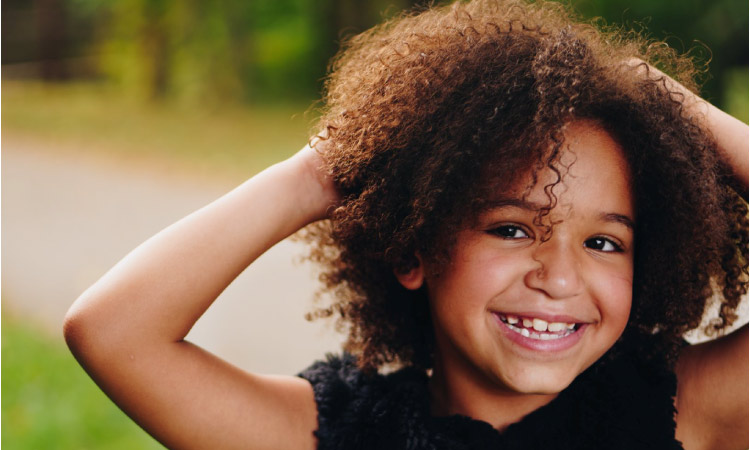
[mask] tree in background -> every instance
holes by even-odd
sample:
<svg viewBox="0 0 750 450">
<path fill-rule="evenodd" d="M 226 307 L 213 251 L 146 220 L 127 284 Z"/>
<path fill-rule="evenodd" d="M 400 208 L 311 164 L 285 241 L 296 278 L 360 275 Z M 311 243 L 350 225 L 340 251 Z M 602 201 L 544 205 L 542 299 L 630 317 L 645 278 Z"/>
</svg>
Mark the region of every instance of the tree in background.
<svg viewBox="0 0 750 450">
<path fill-rule="evenodd" d="M 198 103 L 235 101 L 240 102 L 288 99 L 308 101 L 319 96 L 327 63 L 345 37 L 362 31 L 391 15 L 427 0 L 109 0 L 4 0 L 3 5 L 3 65 L 36 60 L 43 79 L 61 79 L 67 74 L 93 73 L 144 99 L 169 99 Z M 699 63 L 710 62 L 711 75 L 705 78 L 706 97 L 725 107 L 738 98 L 726 93 L 740 91 L 741 103 L 747 105 L 748 4 L 743 0 L 571 0 L 575 9 L 585 17 L 602 17 L 605 22 L 647 31 L 655 39 L 665 39 L 680 52 L 690 51 Z M 76 58 L 89 66 L 83 70 L 64 64 Z M 23 23 L 32 20 L 36 25 L 34 34 Z"/>
</svg>

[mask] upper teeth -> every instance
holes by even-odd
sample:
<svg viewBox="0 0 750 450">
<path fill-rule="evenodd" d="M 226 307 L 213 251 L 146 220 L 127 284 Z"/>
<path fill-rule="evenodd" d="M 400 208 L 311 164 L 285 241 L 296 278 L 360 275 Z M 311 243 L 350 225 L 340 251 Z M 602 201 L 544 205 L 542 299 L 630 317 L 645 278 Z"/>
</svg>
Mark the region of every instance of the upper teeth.
<svg viewBox="0 0 750 450">
<path fill-rule="evenodd" d="M 575 323 L 552 322 L 548 322 L 542 319 L 536 318 L 521 318 L 511 315 L 500 316 L 509 324 L 514 325 L 520 322 L 526 328 L 532 328 L 537 331 L 542 332 L 559 332 L 565 330 L 573 330 L 575 327 Z"/>
</svg>

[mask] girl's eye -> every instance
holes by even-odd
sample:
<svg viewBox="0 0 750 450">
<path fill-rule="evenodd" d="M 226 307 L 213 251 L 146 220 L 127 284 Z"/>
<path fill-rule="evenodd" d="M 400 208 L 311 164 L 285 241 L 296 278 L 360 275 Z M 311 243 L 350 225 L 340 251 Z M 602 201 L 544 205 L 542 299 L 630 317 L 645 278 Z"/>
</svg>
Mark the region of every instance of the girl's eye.
<svg viewBox="0 0 750 450">
<path fill-rule="evenodd" d="M 498 227 L 491 230 L 491 233 L 505 239 L 522 239 L 530 237 L 522 228 L 517 226 L 511 225 L 503 225 Z"/>
<path fill-rule="evenodd" d="M 584 246 L 591 249 L 604 252 L 621 252 L 623 251 L 622 247 L 609 239 L 604 238 L 600 237 L 595 237 L 585 241 Z"/>
</svg>

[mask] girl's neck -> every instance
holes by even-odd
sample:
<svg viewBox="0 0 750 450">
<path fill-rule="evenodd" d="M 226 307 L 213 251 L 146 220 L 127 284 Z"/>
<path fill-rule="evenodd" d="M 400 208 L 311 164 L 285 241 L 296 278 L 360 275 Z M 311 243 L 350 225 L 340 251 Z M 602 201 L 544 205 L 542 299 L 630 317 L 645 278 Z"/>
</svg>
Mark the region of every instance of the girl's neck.
<svg viewBox="0 0 750 450">
<path fill-rule="evenodd" d="M 519 421 L 528 414 L 552 401 L 558 394 L 524 394 L 503 389 L 488 382 L 476 382 L 483 379 L 475 374 L 468 374 L 461 371 L 444 371 L 440 364 L 436 363 L 429 381 L 429 388 L 431 400 L 431 413 L 436 416 L 462 415 L 487 422 L 499 431 L 503 431 L 508 426 Z"/>
</svg>

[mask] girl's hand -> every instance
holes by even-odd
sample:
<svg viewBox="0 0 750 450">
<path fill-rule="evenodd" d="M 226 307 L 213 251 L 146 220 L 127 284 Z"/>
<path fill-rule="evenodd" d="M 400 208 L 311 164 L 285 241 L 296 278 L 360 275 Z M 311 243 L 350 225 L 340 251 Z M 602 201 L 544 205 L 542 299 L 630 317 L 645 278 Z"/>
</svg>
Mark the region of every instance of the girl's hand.
<svg viewBox="0 0 750 450">
<path fill-rule="evenodd" d="M 316 136 L 304 147 L 289 160 L 298 165 L 301 172 L 301 179 L 303 183 L 309 187 L 308 193 L 310 194 L 308 200 L 312 205 L 316 205 L 318 212 L 315 216 L 317 220 L 327 218 L 332 210 L 340 201 L 340 196 L 335 186 L 330 174 L 327 170 L 324 158 L 329 144 L 327 140 Z"/>
<path fill-rule="evenodd" d="M 714 106 L 689 90 L 673 79 L 656 68 L 637 58 L 633 58 L 627 62 L 628 66 L 636 68 L 638 76 L 643 76 L 653 80 L 664 79 L 666 88 L 671 92 L 676 92 L 683 96 L 682 104 L 689 115 L 697 119 L 700 124 L 714 137 L 718 147 L 719 155 L 724 162 L 732 171 L 737 181 L 741 183 L 743 189 L 738 193 L 747 200 L 748 176 L 748 142 L 749 130 L 748 125 Z"/>
</svg>

